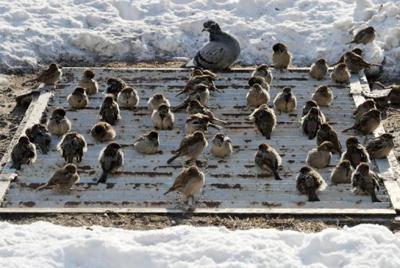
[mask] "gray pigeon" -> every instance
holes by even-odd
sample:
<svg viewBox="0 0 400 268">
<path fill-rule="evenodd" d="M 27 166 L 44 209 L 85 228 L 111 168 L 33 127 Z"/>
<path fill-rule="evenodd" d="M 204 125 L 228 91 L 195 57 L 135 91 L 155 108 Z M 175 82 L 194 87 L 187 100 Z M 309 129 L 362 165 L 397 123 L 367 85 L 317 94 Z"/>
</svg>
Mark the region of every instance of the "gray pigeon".
<svg viewBox="0 0 400 268">
<path fill-rule="evenodd" d="M 201 68 L 215 70 L 223 70 L 229 68 L 237 59 L 240 53 L 240 45 L 238 41 L 232 36 L 227 33 L 222 31 L 220 27 L 216 22 L 210 20 L 203 23 L 203 31 L 208 31 L 210 34 L 209 42 L 204 45 L 197 53 L 194 58 L 190 62 L 185 65 L 185 67 L 193 67 L 192 64 L 196 67 Z"/>
</svg>

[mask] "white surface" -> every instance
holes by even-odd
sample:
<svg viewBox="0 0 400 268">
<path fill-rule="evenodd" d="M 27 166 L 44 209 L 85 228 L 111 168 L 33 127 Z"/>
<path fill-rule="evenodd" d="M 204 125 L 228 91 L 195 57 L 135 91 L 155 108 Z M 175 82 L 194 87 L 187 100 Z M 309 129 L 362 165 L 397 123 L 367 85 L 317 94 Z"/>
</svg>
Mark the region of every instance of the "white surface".
<svg viewBox="0 0 400 268">
<path fill-rule="evenodd" d="M 244 231 L 230 231 L 224 228 L 210 227 L 199 228 L 184 226 L 148 231 L 131 231 L 119 229 L 96 227 L 89 230 L 84 227 L 75 228 L 59 226 L 43 222 L 38 222 L 28 225 L 14 225 L 7 223 L 0 223 L 0 267 L 14 268 L 27 267 L 33 268 L 62 267 L 81 268 L 130 267 L 247 267 L 400 267 L 400 238 L 385 227 L 376 225 L 361 225 L 351 228 L 345 228 L 341 230 L 327 229 L 319 233 L 309 234 L 292 231 L 278 231 L 274 229 L 256 229 Z"/>
<path fill-rule="evenodd" d="M 366 59 L 380 64 L 385 54 L 388 68 L 392 68 L 400 59 L 400 33 L 399 22 L 400 8 L 399 1 L 369 0 L 316 1 L 304 0 L 271 0 L 267 1 L 255 0 L 149 0 L 145 1 L 113 0 L 67 0 L 63 1 L 29 0 L 14 1 L 0 0 L 0 69 L 27 67 L 37 67 L 37 63 L 47 63 L 54 60 L 61 62 L 86 62 L 93 64 L 109 60 L 137 60 L 172 59 L 178 57 L 192 57 L 208 38 L 208 34 L 201 32 L 203 22 L 208 19 L 214 19 L 220 23 L 222 29 L 235 35 L 241 43 L 242 51 L 240 62 L 245 64 L 264 63 L 271 63 L 272 44 L 279 41 L 286 43 L 293 54 L 295 65 L 309 65 L 319 57 L 326 57 L 331 64 L 345 51 L 352 47 L 344 44 L 352 40 L 352 31 L 371 25 L 377 29 L 378 34 L 375 43 L 360 47 L 366 51 Z"/>
</svg>

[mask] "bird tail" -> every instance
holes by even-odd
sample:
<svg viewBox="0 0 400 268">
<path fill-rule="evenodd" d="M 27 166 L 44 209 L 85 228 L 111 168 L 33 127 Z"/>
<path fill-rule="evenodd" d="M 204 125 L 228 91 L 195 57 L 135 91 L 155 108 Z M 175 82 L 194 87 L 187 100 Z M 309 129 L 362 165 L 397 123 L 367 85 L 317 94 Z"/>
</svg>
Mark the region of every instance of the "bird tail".
<svg viewBox="0 0 400 268">
<path fill-rule="evenodd" d="M 213 118 L 213 121 L 221 123 L 225 125 L 229 123 L 228 122 L 220 119 L 218 118 Z"/>
<path fill-rule="evenodd" d="M 103 172 L 98 181 L 97 180 L 97 184 L 100 183 L 106 183 L 108 174 L 108 171 L 103 171 Z"/>
<path fill-rule="evenodd" d="M 219 130 L 223 128 L 222 127 L 218 125 L 211 123 L 208 125 L 211 127 Z"/>
<path fill-rule="evenodd" d="M 353 126 L 351 127 L 346 129 L 341 132 L 346 132 L 355 128 L 355 126 Z"/>
<path fill-rule="evenodd" d="M 381 200 L 377 198 L 375 191 L 372 191 L 371 196 L 372 203 L 373 202 L 381 202 Z"/>
<path fill-rule="evenodd" d="M 39 191 L 47 188 L 48 186 L 47 182 L 46 184 L 40 186 L 35 189 L 38 191 Z"/>
<path fill-rule="evenodd" d="M 175 112 L 182 109 L 186 108 L 189 102 L 189 98 L 187 99 L 182 103 L 172 109 L 173 112 Z"/>
<path fill-rule="evenodd" d="M 320 201 L 320 200 L 317 194 L 316 195 L 316 191 L 312 190 L 308 192 L 308 201 L 311 202 L 315 202 Z"/>
<path fill-rule="evenodd" d="M 17 170 L 20 170 L 21 168 L 21 164 L 19 163 L 13 162 L 11 166 L 11 168 L 13 168 Z"/>
<path fill-rule="evenodd" d="M 344 44 L 347 44 L 345 45 L 355 43 L 355 40 L 352 41 Z"/>
<path fill-rule="evenodd" d="M 163 195 L 166 195 L 171 192 L 175 190 L 174 189 L 173 187 L 169 188 Z"/>
<path fill-rule="evenodd" d="M 173 163 L 171 162 L 173 161 L 180 156 L 180 153 L 179 152 L 177 153 L 169 159 L 167 160 L 167 164 Z"/>
<path fill-rule="evenodd" d="M 277 170 L 273 170 L 273 172 L 275 180 L 282 180 Z"/>
</svg>

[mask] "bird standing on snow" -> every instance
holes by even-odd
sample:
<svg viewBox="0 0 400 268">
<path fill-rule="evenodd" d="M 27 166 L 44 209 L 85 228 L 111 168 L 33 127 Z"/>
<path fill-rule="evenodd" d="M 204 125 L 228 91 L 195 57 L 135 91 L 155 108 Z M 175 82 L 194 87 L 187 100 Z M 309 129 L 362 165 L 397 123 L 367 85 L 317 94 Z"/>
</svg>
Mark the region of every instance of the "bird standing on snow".
<svg viewBox="0 0 400 268">
<path fill-rule="evenodd" d="M 124 161 L 124 155 L 121 149 L 122 148 L 120 144 L 113 142 L 109 144 L 101 151 L 100 155 L 99 160 L 102 170 L 102 174 L 100 178 L 97 183 L 106 183 L 107 177 L 109 173 L 114 171 L 121 167 L 123 165 Z"/>
<path fill-rule="evenodd" d="M 150 111 L 152 111 L 157 110 L 160 105 L 163 104 L 167 105 L 169 107 L 171 106 L 169 100 L 162 94 L 154 94 L 154 95 L 150 97 L 147 103 L 148 103 L 148 107 Z"/>
<path fill-rule="evenodd" d="M 357 122 L 351 127 L 344 130 L 342 131 L 345 132 L 352 129 L 353 129 L 362 134 L 365 135 L 371 134 L 374 131 L 379 127 L 381 120 L 381 112 L 376 109 L 372 109 L 367 112 L 363 114 L 360 118 L 359 122 Z"/>
<path fill-rule="evenodd" d="M 274 100 L 274 106 L 276 110 L 280 112 L 289 113 L 293 112 L 296 108 L 297 104 L 297 101 L 295 96 L 292 92 L 291 88 L 287 87 L 285 87 L 282 92 L 277 95 Z"/>
<path fill-rule="evenodd" d="M 137 107 L 139 102 L 139 97 L 137 91 L 131 87 L 126 87 L 119 92 L 117 97 L 117 101 L 120 107 L 124 108 L 133 109 Z"/>
<path fill-rule="evenodd" d="M 160 145 L 159 136 L 158 132 L 154 131 L 150 131 L 150 132 L 143 135 L 137 139 L 134 143 L 134 149 L 138 152 L 144 154 L 153 154 L 160 153 L 159 147 Z"/>
<path fill-rule="evenodd" d="M 99 115 L 103 121 L 104 121 L 112 125 L 115 125 L 117 121 L 121 119 L 119 106 L 117 102 L 114 99 L 112 95 L 107 95 L 104 100 L 100 108 Z"/>
<path fill-rule="evenodd" d="M 72 164 L 68 164 L 63 167 L 57 170 L 46 184 L 40 186 L 35 190 L 42 190 L 47 188 L 51 188 L 56 190 L 59 191 L 66 191 L 70 190 L 72 186 L 79 182 L 80 178 L 77 172 L 77 168 L 76 165 Z"/>
<path fill-rule="evenodd" d="M 35 82 L 42 83 L 46 86 L 47 86 L 51 85 L 56 86 L 62 75 L 62 70 L 57 64 L 53 63 L 51 64 L 50 64 L 48 68 L 42 71 L 35 79 L 24 82 L 24 84 L 31 82 Z"/>
<path fill-rule="evenodd" d="M 153 124 L 156 129 L 163 130 L 172 130 L 175 121 L 175 117 L 173 113 L 170 111 L 170 107 L 169 106 L 165 104 L 161 104 L 156 110 L 153 110 L 151 117 Z"/>
<path fill-rule="evenodd" d="M 62 108 L 56 108 L 52 113 L 49 121 L 47 125 L 49 132 L 54 135 L 61 136 L 65 134 L 69 131 L 71 130 L 71 124 L 70 120 L 66 117 L 66 111 Z"/>
<path fill-rule="evenodd" d="M 68 94 L 67 100 L 70 106 L 75 109 L 82 109 L 86 107 L 88 105 L 89 101 L 89 100 L 84 88 L 78 87 L 69 95 Z"/>
<path fill-rule="evenodd" d="M 351 75 L 349 70 L 346 64 L 344 63 L 340 63 L 334 67 L 334 69 L 331 74 L 331 78 L 333 82 L 340 83 L 348 83 L 350 79 Z"/>
<path fill-rule="evenodd" d="M 87 151 L 87 144 L 83 136 L 80 134 L 76 132 L 70 132 L 65 135 L 64 136 L 58 146 L 58 147 L 61 152 L 62 156 L 65 160 L 68 163 L 72 163 L 74 159 L 75 158 L 79 164 L 82 161 L 83 153 Z"/>
<path fill-rule="evenodd" d="M 366 148 L 371 158 L 378 159 L 386 158 L 394 147 L 394 136 L 388 133 L 385 133 L 374 139 L 367 144 Z"/>
<path fill-rule="evenodd" d="M 353 113 L 353 117 L 355 118 L 355 122 L 357 123 L 361 121 L 362 115 L 371 110 L 377 108 L 374 100 L 372 99 L 368 99 L 359 105 Z"/>
<path fill-rule="evenodd" d="M 325 79 L 324 78 L 328 72 L 328 69 L 329 67 L 325 59 L 318 59 L 316 62 L 311 65 L 310 71 L 309 73 L 312 78 L 319 80 Z"/>
<path fill-rule="evenodd" d="M 249 119 L 253 121 L 254 121 L 255 124 L 258 130 L 266 139 L 270 139 L 271 138 L 271 134 L 277 123 L 276 115 L 275 114 L 274 110 L 269 108 L 265 103 L 264 105 L 262 105 L 258 108 L 254 110 L 252 114 L 250 114 Z"/>
<path fill-rule="evenodd" d="M 329 106 L 333 100 L 333 94 L 332 90 L 328 87 L 324 85 L 318 87 L 312 96 L 312 100 L 313 100 L 320 106 Z"/>
<path fill-rule="evenodd" d="M 346 152 L 342 155 L 341 160 L 341 161 L 345 160 L 349 160 L 349 161 L 353 167 L 354 168 L 355 168 L 362 162 L 364 162 L 369 163 L 370 161 L 369 155 L 366 149 L 363 145 L 359 143 L 358 139 L 355 137 L 349 137 L 346 142 L 346 146 L 347 148 Z"/>
<path fill-rule="evenodd" d="M 319 201 L 321 201 L 320 200 L 317 194 L 317 191 L 321 191 L 325 189 L 326 188 L 326 184 L 322 176 L 315 170 L 308 166 L 305 166 L 301 168 L 296 180 L 296 187 L 299 192 L 308 196 L 308 201 L 312 202 Z"/>
<path fill-rule="evenodd" d="M 85 89 L 86 94 L 91 95 L 93 95 L 97 93 L 98 91 L 98 85 L 97 81 L 94 80 L 95 74 L 92 69 L 86 69 L 83 74 L 83 76 L 81 80 L 79 82 L 79 87 L 81 87 Z"/>
<path fill-rule="evenodd" d="M 314 168 L 321 169 L 327 167 L 329 164 L 332 156 L 331 152 L 333 148 L 333 144 L 329 141 L 323 141 L 317 148 L 313 148 L 308 154 L 306 160 L 307 164 Z"/>
<path fill-rule="evenodd" d="M 302 120 L 302 126 L 303 132 L 307 135 L 309 139 L 313 139 L 317 134 L 317 133 L 321 126 L 324 122 L 319 112 L 319 108 L 315 107 L 312 107 L 308 113 L 308 114 L 303 117 Z"/>
<path fill-rule="evenodd" d="M 357 167 L 352 176 L 351 181 L 353 189 L 353 192 L 357 194 L 368 194 L 371 196 L 372 202 L 380 202 L 382 201 L 378 199 L 376 195 L 375 188 L 379 191 L 379 179 L 380 179 L 376 173 L 370 170 L 368 163 L 360 163 Z"/>
<path fill-rule="evenodd" d="M 343 160 L 335 167 L 331 174 L 331 180 L 333 184 L 349 183 L 351 182 L 351 178 L 353 171 L 353 169 L 350 162 L 347 160 Z"/>
<path fill-rule="evenodd" d="M 324 141 L 328 141 L 332 143 L 333 147 L 333 152 L 338 152 L 340 155 L 342 152 L 342 146 L 338 138 L 338 136 L 336 132 L 333 128 L 332 126 L 327 123 L 323 123 L 317 133 L 317 146 L 321 145 Z"/>
<path fill-rule="evenodd" d="M 354 37 L 353 41 L 352 41 L 347 44 L 353 43 L 360 44 L 365 44 L 373 42 L 373 41 L 375 38 L 375 29 L 371 26 L 358 31 Z"/>
<path fill-rule="evenodd" d="M 267 174 L 268 175 L 273 175 L 276 181 L 277 180 L 281 180 L 278 171 L 279 166 L 282 164 L 282 159 L 276 150 L 267 144 L 263 144 L 259 145 L 258 150 L 255 156 L 255 163 L 258 169 L 262 172 Z"/>
<path fill-rule="evenodd" d="M 229 156 L 233 153 L 233 148 L 231 139 L 227 136 L 221 133 L 215 135 L 211 143 L 212 143 L 212 147 L 211 148 L 210 153 L 216 157 L 223 158 Z"/>
<path fill-rule="evenodd" d="M 11 154 L 12 165 L 11 168 L 16 168 L 14 169 L 20 170 L 22 164 L 30 164 L 35 162 L 36 158 L 36 148 L 34 144 L 30 142 L 28 137 L 26 136 L 21 136 L 18 141 L 18 142 L 13 148 Z"/>
<path fill-rule="evenodd" d="M 172 152 L 174 154 L 171 158 L 167 160 L 168 165 L 169 164 L 177 158 L 181 156 L 185 156 L 189 157 L 187 162 L 192 162 L 197 160 L 197 159 L 203 151 L 205 147 L 207 147 L 208 143 L 205 137 L 203 132 L 199 131 L 196 131 L 195 133 L 185 136 L 182 140 L 178 149 L 177 150 Z"/>
<path fill-rule="evenodd" d="M 273 50 L 272 61 L 275 68 L 286 69 L 287 69 L 289 65 L 290 65 L 292 60 L 292 56 L 288 51 L 288 49 L 286 45 L 281 43 L 276 43 L 278 44 L 273 45 Z"/>
<path fill-rule="evenodd" d="M 252 72 L 251 77 L 255 77 L 258 76 L 263 77 L 268 84 L 271 84 L 273 78 L 272 73 L 267 64 L 262 64 L 258 66 L 257 66 L 255 70 Z"/>
<path fill-rule="evenodd" d="M 26 129 L 25 133 L 31 142 L 35 144 L 39 147 L 43 154 L 47 154 L 47 151 L 48 153 L 51 142 L 51 136 L 46 126 L 42 124 L 35 124 L 31 127 Z"/>
<path fill-rule="evenodd" d="M 116 136 L 116 132 L 112 126 L 109 123 L 105 122 L 98 122 L 90 131 L 93 138 L 100 142 L 105 142 L 113 140 Z"/>
<path fill-rule="evenodd" d="M 247 104 L 248 107 L 258 107 L 263 104 L 267 104 L 269 102 L 270 96 L 267 90 L 263 88 L 260 84 L 256 83 L 250 88 L 246 96 Z"/>
</svg>

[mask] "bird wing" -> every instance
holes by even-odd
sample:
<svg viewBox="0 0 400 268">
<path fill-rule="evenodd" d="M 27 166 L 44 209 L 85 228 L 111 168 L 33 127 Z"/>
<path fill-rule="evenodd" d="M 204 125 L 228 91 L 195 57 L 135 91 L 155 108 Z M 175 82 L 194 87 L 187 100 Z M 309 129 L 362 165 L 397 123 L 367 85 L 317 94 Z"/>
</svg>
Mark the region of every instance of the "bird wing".
<svg viewBox="0 0 400 268">
<path fill-rule="evenodd" d="M 201 67 L 206 68 L 215 68 L 215 66 L 225 58 L 226 50 L 225 46 L 221 43 L 219 42 L 211 41 L 206 44 L 200 51 L 198 51 L 194 58 L 194 60 L 195 64 Z"/>
<path fill-rule="evenodd" d="M 63 183 L 65 177 L 64 170 L 57 170 L 49 180 L 47 184 L 47 186 L 59 185 L 59 184 Z"/>
<path fill-rule="evenodd" d="M 181 174 L 179 174 L 176 178 L 172 187 L 170 187 L 174 190 L 184 187 L 188 182 L 189 178 L 189 176 L 185 176 L 182 172 Z"/>
</svg>

